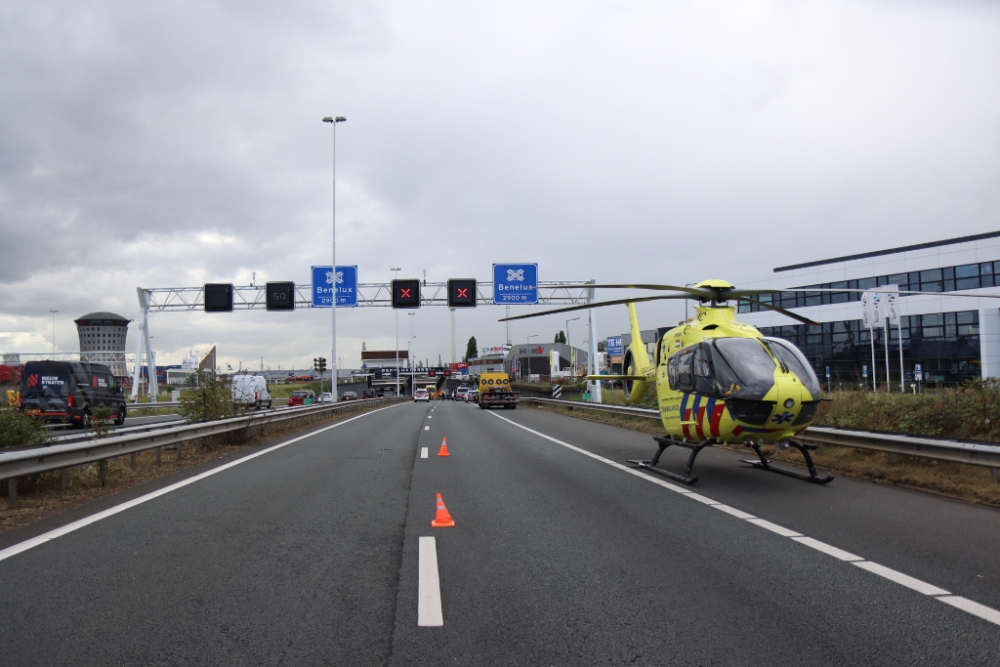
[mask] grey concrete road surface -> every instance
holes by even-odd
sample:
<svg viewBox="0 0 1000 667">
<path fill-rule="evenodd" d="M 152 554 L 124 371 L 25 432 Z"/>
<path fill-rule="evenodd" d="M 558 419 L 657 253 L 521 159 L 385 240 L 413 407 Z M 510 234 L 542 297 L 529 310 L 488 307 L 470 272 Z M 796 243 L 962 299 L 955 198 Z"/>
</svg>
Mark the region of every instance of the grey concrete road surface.
<svg viewBox="0 0 1000 667">
<path fill-rule="evenodd" d="M 181 475 L 0 537 L 0 657 L 10 665 L 904 665 L 996 665 L 1000 649 L 1000 512 L 927 495 L 843 478 L 823 487 L 751 469 L 730 451 L 707 449 L 699 461 L 697 487 L 680 487 L 622 465 L 627 458 L 647 457 L 654 447 L 650 436 L 533 409 L 487 412 L 472 405 L 436 402 L 393 406 Z M 455 521 L 455 528 L 431 528 L 438 492 Z M 681 466 L 683 456 L 667 452 L 663 465 Z M 445 436 L 451 456 L 436 457 Z"/>
</svg>

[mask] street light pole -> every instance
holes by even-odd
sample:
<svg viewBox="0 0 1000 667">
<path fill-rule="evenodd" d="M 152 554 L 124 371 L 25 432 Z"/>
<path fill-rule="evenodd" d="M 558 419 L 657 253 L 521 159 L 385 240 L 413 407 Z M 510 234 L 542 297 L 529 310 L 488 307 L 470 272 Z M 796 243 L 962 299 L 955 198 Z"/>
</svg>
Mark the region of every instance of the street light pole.
<svg viewBox="0 0 1000 667">
<path fill-rule="evenodd" d="M 415 389 L 414 381 L 415 373 L 415 369 L 412 362 L 413 357 L 412 346 L 412 341 L 415 337 L 412 332 L 413 317 L 416 313 L 408 313 L 410 325 L 410 337 L 408 341 L 408 367 L 410 368 L 411 388 L 411 394 Z"/>
<path fill-rule="evenodd" d="M 332 324 L 332 345 L 330 362 L 331 374 L 331 393 L 335 404 L 339 399 L 337 385 L 338 368 L 337 357 L 336 312 L 338 291 L 336 277 L 336 148 L 336 127 L 338 123 L 345 122 L 346 118 L 342 116 L 334 117 L 323 117 L 322 122 L 331 124 L 333 129 L 332 152 L 332 202 L 333 206 L 332 219 L 332 269 L 333 275 L 331 312 Z M 321 379 L 321 390 L 322 388 L 322 376 Z"/>
<path fill-rule="evenodd" d="M 395 336 L 396 344 L 395 342 L 396 372 L 396 396 L 399 397 L 399 358 L 398 353 L 399 349 L 398 342 L 398 310 L 395 310 Z M 394 280 L 396 279 L 401 268 L 402 267 L 390 268 L 390 270 L 394 272 Z"/>
<path fill-rule="evenodd" d="M 569 349 L 570 367 L 571 379 L 574 375 L 573 349 L 571 343 L 571 339 L 569 327 L 569 322 L 579 320 L 580 317 L 570 319 L 566 320 L 566 330 L 567 342 Z"/>
<path fill-rule="evenodd" d="M 51 310 L 49 311 L 52 315 L 52 354 L 55 355 L 56 348 L 55 341 L 55 315 L 59 310 Z"/>
</svg>

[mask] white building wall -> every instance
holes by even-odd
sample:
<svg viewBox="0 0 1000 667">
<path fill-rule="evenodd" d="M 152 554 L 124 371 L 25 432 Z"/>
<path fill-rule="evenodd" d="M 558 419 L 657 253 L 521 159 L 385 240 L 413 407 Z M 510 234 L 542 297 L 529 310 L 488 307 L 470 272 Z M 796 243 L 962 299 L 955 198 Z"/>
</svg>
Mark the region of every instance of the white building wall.
<svg viewBox="0 0 1000 667">
<path fill-rule="evenodd" d="M 1000 236 L 878 256 L 777 272 L 739 285 L 749 289 L 780 289 L 905 273 L 1000 260 Z M 931 293 L 908 296 L 899 300 L 901 314 L 905 316 L 972 310 L 978 310 L 980 319 L 980 351 L 983 377 L 1000 377 L 1000 287 L 961 290 L 966 296 L 948 296 Z M 795 308 L 795 312 L 818 322 L 826 322 L 862 319 L 861 302 Z M 740 320 L 759 327 L 771 327 L 800 323 L 774 311 L 739 314 Z"/>
</svg>

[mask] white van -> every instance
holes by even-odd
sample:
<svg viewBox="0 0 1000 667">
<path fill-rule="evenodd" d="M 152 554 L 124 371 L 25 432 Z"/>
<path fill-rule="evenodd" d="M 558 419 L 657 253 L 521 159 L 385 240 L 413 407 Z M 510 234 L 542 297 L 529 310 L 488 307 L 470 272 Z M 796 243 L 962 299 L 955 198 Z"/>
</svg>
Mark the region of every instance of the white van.
<svg viewBox="0 0 1000 667">
<path fill-rule="evenodd" d="M 271 409 L 272 401 L 265 376 L 256 375 L 234 375 L 231 382 L 231 395 L 233 404 L 247 406 L 257 409 L 264 407 Z"/>
</svg>

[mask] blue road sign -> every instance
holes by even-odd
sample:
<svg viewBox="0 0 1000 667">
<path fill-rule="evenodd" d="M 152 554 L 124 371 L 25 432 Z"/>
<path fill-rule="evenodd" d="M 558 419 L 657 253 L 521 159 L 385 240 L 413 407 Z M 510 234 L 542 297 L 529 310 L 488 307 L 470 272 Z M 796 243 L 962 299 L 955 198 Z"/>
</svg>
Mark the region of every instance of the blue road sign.
<svg viewBox="0 0 1000 667">
<path fill-rule="evenodd" d="M 338 266 L 335 274 L 329 266 L 312 266 L 312 304 L 314 308 L 324 308 L 331 307 L 334 284 L 337 290 L 337 307 L 352 307 L 357 306 L 357 266 Z"/>
<path fill-rule="evenodd" d="M 611 356 L 623 356 L 622 339 L 619 335 L 619 337 L 608 337 L 606 340 L 606 353 Z"/>
<path fill-rule="evenodd" d="M 537 304 L 538 300 L 537 287 L 538 283 L 537 274 L 537 264 L 493 264 L 493 303 L 499 305 L 528 304 Z"/>
</svg>

